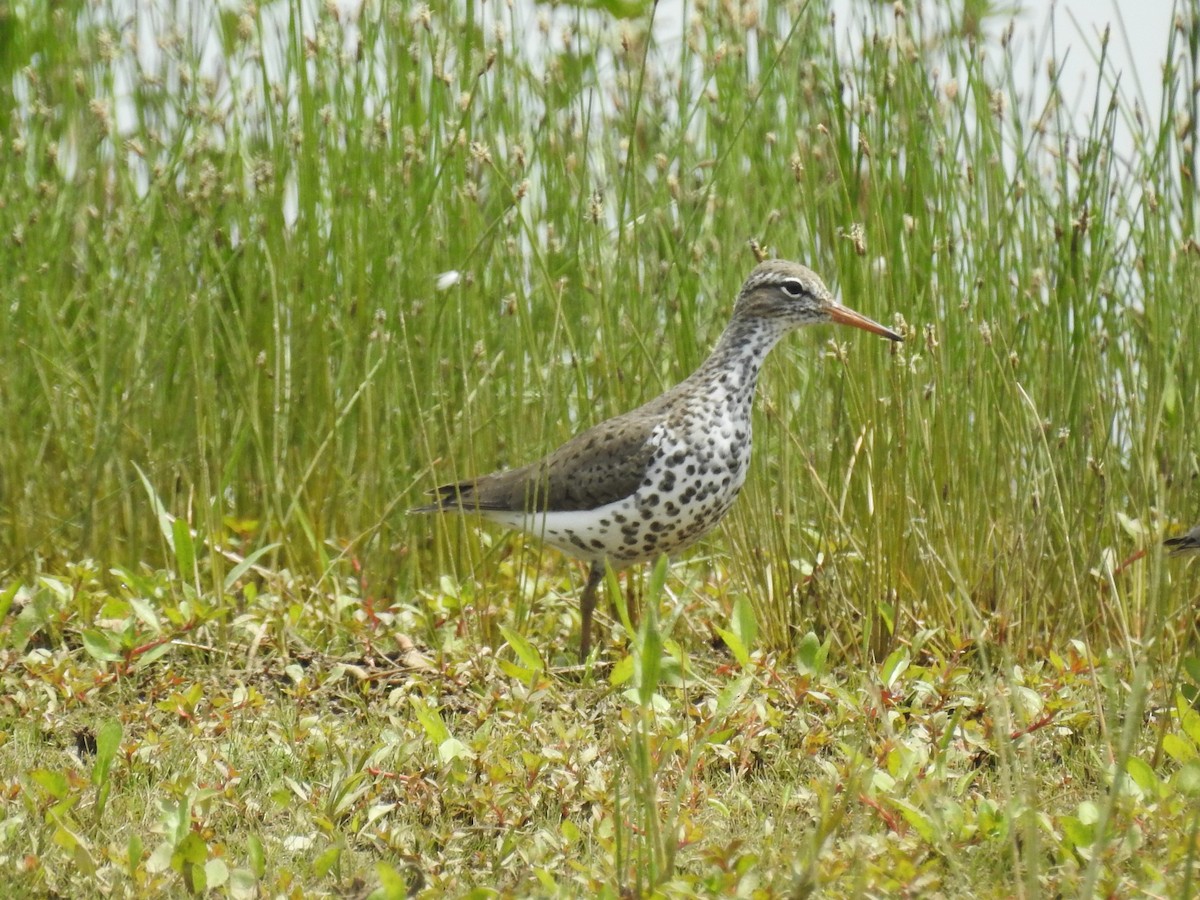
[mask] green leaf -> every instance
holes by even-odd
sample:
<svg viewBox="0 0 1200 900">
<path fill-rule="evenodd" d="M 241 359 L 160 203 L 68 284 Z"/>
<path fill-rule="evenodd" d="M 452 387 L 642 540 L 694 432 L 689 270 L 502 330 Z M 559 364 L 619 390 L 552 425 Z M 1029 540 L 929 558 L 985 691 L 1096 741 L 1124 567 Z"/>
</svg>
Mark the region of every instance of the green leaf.
<svg viewBox="0 0 1200 900">
<path fill-rule="evenodd" d="M 61 800 L 67 797 L 69 789 L 67 777 L 63 773 L 44 769 L 35 769 L 30 774 L 31 779 L 48 794 L 55 799 Z"/>
<path fill-rule="evenodd" d="M 1133 782 L 1147 795 L 1153 798 L 1158 798 L 1160 794 L 1160 783 L 1152 768 L 1144 761 L 1136 757 L 1130 757 L 1126 763 L 1126 770 Z"/>
<path fill-rule="evenodd" d="M 1190 707 L 1184 706 L 1181 711 L 1179 723 L 1184 732 L 1197 748 L 1200 748 L 1200 714 Z"/>
<path fill-rule="evenodd" d="M 378 862 L 375 866 L 375 871 L 380 883 L 378 889 L 371 893 L 370 900 L 406 900 L 409 894 L 409 887 L 406 881 L 394 868 L 383 862 Z"/>
<path fill-rule="evenodd" d="M 1073 816 L 1064 816 L 1058 821 L 1063 833 L 1072 846 L 1084 848 L 1090 847 L 1094 841 L 1094 828 L 1092 824 L 1085 823 Z"/>
<path fill-rule="evenodd" d="M 545 664 L 538 650 L 523 636 L 512 629 L 502 625 L 500 631 L 506 642 L 526 669 L 533 673 L 541 673 L 545 671 Z"/>
<path fill-rule="evenodd" d="M 412 697 L 411 702 L 417 717 L 427 737 L 437 748 L 452 736 L 444 724 L 437 710 L 430 707 L 419 698 Z"/>
<path fill-rule="evenodd" d="M 810 631 L 804 635 L 797 648 L 796 655 L 797 666 L 806 674 L 817 675 L 823 674 L 830 644 L 828 640 L 823 644 L 814 632 Z"/>
<path fill-rule="evenodd" d="M 247 844 L 248 858 L 250 869 L 256 878 L 261 879 L 264 877 L 266 871 L 265 866 L 265 852 L 261 841 L 257 834 L 253 834 L 248 837 Z"/>
<path fill-rule="evenodd" d="M 669 557 L 665 554 L 660 554 L 651 573 L 648 593 L 648 602 L 652 602 L 656 605 L 662 596 L 669 568 Z"/>
<path fill-rule="evenodd" d="M 55 831 L 52 838 L 54 843 L 69 854 L 73 854 L 79 845 L 79 837 L 69 829 L 60 826 Z"/>
<path fill-rule="evenodd" d="M 529 684 L 533 682 L 536 676 L 534 671 L 524 667 L 511 660 L 503 658 L 498 658 L 496 662 L 501 671 L 508 676 L 513 679 L 524 684 Z"/>
<path fill-rule="evenodd" d="M 328 848 L 317 856 L 313 861 L 313 870 L 317 877 L 322 878 L 326 877 L 330 871 L 338 861 L 342 854 L 342 848 L 336 845 Z"/>
<path fill-rule="evenodd" d="M 45 601 L 39 602 L 39 595 L 35 595 L 34 602 L 30 603 L 20 610 L 11 630 L 11 647 L 23 653 L 31 637 L 48 626 Z"/>
<path fill-rule="evenodd" d="M 1008 837 L 1009 821 L 1003 810 L 985 798 L 981 800 L 977 808 L 977 825 L 979 833 L 991 839 L 1004 840 Z"/>
<path fill-rule="evenodd" d="M 169 840 L 165 840 L 157 845 L 145 864 L 146 871 L 155 874 L 163 872 L 170 868 L 173 852 L 173 845 Z"/>
<path fill-rule="evenodd" d="M 876 608 L 882 620 L 887 633 L 890 635 L 895 633 L 895 627 L 894 623 L 895 611 L 894 605 L 890 603 L 882 601 L 878 603 Z"/>
<path fill-rule="evenodd" d="M 140 669 L 149 665 L 170 651 L 173 645 L 170 641 L 164 641 L 154 646 L 137 656 L 134 666 L 135 669 Z"/>
<path fill-rule="evenodd" d="M 77 872 L 88 876 L 95 875 L 96 865 L 86 841 L 73 828 L 68 826 L 68 821 L 59 820 L 58 825 L 53 834 L 53 842 L 67 852 Z"/>
<path fill-rule="evenodd" d="M 207 845 L 197 832 L 190 831 L 183 839 L 176 844 L 172 854 L 171 865 L 177 872 L 182 872 L 186 866 L 202 866 L 207 860 Z"/>
<path fill-rule="evenodd" d="M 177 801 L 169 799 L 162 801 L 163 821 L 167 836 L 172 845 L 172 857 L 174 854 L 174 848 L 190 833 L 191 819 L 191 796 L 184 796 Z"/>
<path fill-rule="evenodd" d="M 617 687 L 628 682 L 633 678 L 635 661 L 632 655 L 626 655 L 613 666 L 608 679 L 611 686 Z"/>
<path fill-rule="evenodd" d="M 193 863 L 184 861 L 180 870 L 184 885 L 189 892 L 195 895 L 206 893 L 207 889 L 206 874 L 204 864 Z"/>
<path fill-rule="evenodd" d="M 152 606 L 144 599 L 140 597 L 129 597 L 127 601 L 134 614 L 140 622 L 156 634 L 161 634 L 162 628 L 158 614 Z"/>
<path fill-rule="evenodd" d="M 111 789 L 110 773 L 112 764 L 120 744 L 123 733 L 123 729 L 119 720 L 109 719 L 101 727 L 97 735 L 96 756 L 91 775 L 92 783 L 98 787 L 96 805 L 96 815 L 98 820 L 102 815 Z"/>
<path fill-rule="evenodd" d="M 753 676 L 747 675 L 730 683 L 718 693 L 717 704 L 717 714 L 724 717 L 737 704 L 753 685 Z"/>
<path fill-rule="evenodd" d="M 261 557 L 281 546 L 277 541 L 260 548 L 252 553 L 236 565 L 227 575 L 223 583 L 224 592 L 230 592 L 250 568 L 254 566 Z"/>
<path fill-rule="evenodd" d="M 746 646 L 738 634 L 731 630 L 716 628 L 717 633 L 741 667 L 746 668 L 750 666 L 751 660 Z"/>
<path fill-rule="evenodd" d="M 926 842 L 932 843 L 936 842 L 937 831 L 931 820 L 922 810 L 906 801 L 894 798 L 891 802 L 893 806 L 899 810 L 905 819 Z"/>
<path fill-rule="evenodd" d="M 1183 668 L 1194 683 L 1200 684 L 1200 657 L 1196 656 L 1188 656 L 1183 659 Z"/>
<path fill-rule="evenodd" d="M 620 588 L 620 583 L 616 573 L 611 566 L 606 564 L 605 581 L 605 589 L 607 596 L 611 598 L 619 619 L 627 635 L 632 639 L 636 635 L 636 630 L 633 626 L 624 592 Z"/>
<path fill-rule="evenodd" d="M 1079 820 L 1085 824 L 1089 825 L 1093 825 L 1099 822 L 1101 817 L 1100 806 L 1094 801 L 1086 800 L 1079 803 L 1077 809 Z"/>
<path fill-rule="evenodd" d="M 96 789 L 96 815 L 97 821 L 104 813 L 104 806 L 108 805 L 108 795 L 113 792 L 113 781 L 105 778 Z"/>
<path fill-rule="evenodd" d="M 195 572 L 195 548 L 189 524 L 183 518 L 176 518 L 172 523 L 174 554 L 180 576 L 186 580 L 190 580 Z"/>
<path fill-rule="evenodd" d="M 739 638 L 747 651 L 752 651 L 757 643 L 758 626 L 751 603 L 745 596 L 738 598 L 734 605 L 731 623 L 732 630 Z"/>
<path fill-rule="evenodd" d="M 638 690 L 640 703 L 645 706 L 651 703 L 658 687 L 661 667 L 663 647 L 659 631 L 651 621 L 652 617 L 648 615 L 643 625 L 643 638 L 638 656 Z"/>
<path fill-rule="evenodd" d="M 1192 760 L 1181 767 L 1172 778 L 1172 787 L 1178 792 L 1190 797 L 1200 797 L 1200 761 Z"/>
<path fill-rule="evenodd" d="M 98 629 L 86 629 L 82 634 L 84 648 L 91 657 L 102 662 L 121 662 L 125 658 L 119 642 L 109 633 Z"/>
<path fill-rule="evenodd" d="M 216 857 L 207 861 L 204 865 L 204 872 L 207 889 L 211 889 L 222 887 L 229 879 L 229 871 L 227 866 L 223 859 Z"/>
<path fill-rule="evenodd" d="M 235 900 L 255 900 L 260 894 L 258 883 L 258 879 L 251 871 L 244 869 L 235 869 L 230 872 L 229 887 L 229 896 Z"/>
<path fill-rule="evenodd" d="M 1168 733 L 1163 738 L 1163 750 L 1177 762 L 1186 764 L 1196 759 L 1197 755 L 1197 748 L 1193 743 L 1174 733 Z"/>
<path fill-rule="evenodd" d="M 138 474 L 144 486 L 149 498 L 161 532 L 169 547 L 174 551 L 174 531 L 172 523 L 174 517 L 170 515 L 144 472 L 135 462 L 132 466 Z"/>
<path fill-rule="evenodd" d="M 669 558 L 663 553 L 658 558 L 651 574 L 642 624 L 634 644 L 636 683 L 640 705 L 645 706 L 652 704 L 660 682 L 664 644 L 658 621 L 658 607 L 664 590 L 669 564 Z"/>
<path fill-rule="evenodd" d="M 128 868 L 130 874 L 137 872 L 142 864 L 142 857 L 144 850 L 144 845 L 141 838 L 137 833 L 131 834 L 127 842 L 126 853 L 126 860 Z"/>
<path fill-rule="evenodd" d="M 453 737 L 449 737 L 438 746 L 438 750 L 439 760 L 444 764 L 448 764 L 459 759 L 472 759 L 475 755 L 464 743 Z"/>
<path fill-rule="evenodd" d="M 6 618 L 16 595 L 21 585 L 19 579 L 14 579 L 4 590 L 0 591 L 0 622 L 3 622 Z"/>
<path fill-rule="evenodd" d="M 881 669 L 881 682 L 889 690 L 893 688 L 910 663 L 907 648 L 901 647 L 892 652 L 885 661 Z"/>
</svg>

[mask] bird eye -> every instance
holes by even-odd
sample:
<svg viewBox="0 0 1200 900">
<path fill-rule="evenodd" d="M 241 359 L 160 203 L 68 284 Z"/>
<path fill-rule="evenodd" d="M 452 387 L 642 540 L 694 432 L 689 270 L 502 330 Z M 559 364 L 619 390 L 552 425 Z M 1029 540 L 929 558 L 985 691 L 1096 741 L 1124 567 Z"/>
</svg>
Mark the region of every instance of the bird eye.
<svg viewBox="0 0 1200 900">
<path fill-rule="evenodd" d="M 801 282 L 795 279 L 788 279 L 781 283 L 782 289 L 788 294 L 793 297 L 800 297 L 804 292 L 804 288 Z"/>
</svg>

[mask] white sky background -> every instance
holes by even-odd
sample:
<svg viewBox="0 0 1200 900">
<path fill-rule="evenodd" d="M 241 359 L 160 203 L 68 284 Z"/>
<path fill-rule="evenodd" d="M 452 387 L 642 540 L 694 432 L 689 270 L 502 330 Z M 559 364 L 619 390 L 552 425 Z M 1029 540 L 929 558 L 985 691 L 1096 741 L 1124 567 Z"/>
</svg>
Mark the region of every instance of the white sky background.
<svg viewBox="0 0 1200 900">
<path fill-rule="evenodd" d="M 1162 99 L 1162 68 L 1177 4 L 1174 0 L 1060 0 L 1056 2 L 1022 2 L 1015 37 L 1023 65 L 1017 68 L 1018 77 L 1028 73 L 1037 53 L 1039 79 L 1032 85 L 1017 83 L 1022 92 L 1032 89 L 1036 110 L 1046 100 L 1046 64 L 1053 55 L 1061 62 L 1060 86 L 1067 106 L 1074 114 L 1076 128 L 1082 131 L 1091 115 L 1100 72 L 1096 58 L 1106 26 L 1111 28 L 1104 78 L 1120 77 L 1120 93 L 1129 104 L 1136 100 L 1152 123 L 1158 120 Z M 1123 121 L 1117 127 L 1116 153 L 1127 158 L 1132 137 Z M 1101 97 L 1106 100 L 1112 91 L 1113 83 L 1102 85 Z M 1051 47 L 1047 38 L 1053 21 L 1056 47 Z"/>
<path fill-rule="evenodd" d="M 1059 86 L 1077 132 L 1083 132 L 1092 113 L 1099 73 L 1096 58 L 1105 26 L 1112 25 L 1106 81 L 1119 74 L 1125 115 L 1138 100 L 1151 134 L 1157 133 L 1162 96 L 1161 68 L 1176 7 L 1187 8 L 1198 0 L 996 0 L 1004 12 L 987 18 L 990 46 L 1015 15 L 1014 49 L 1017 89 L 1026 99 L 1023 109 L 1041 111 L 1048 88 L 1047 63 L 1052 56 L 1063 62 Z M 475 3 L 481 23 L 501 22 L 506 30 L 518 29 L 511 37 L 533 61 L 545 54 L 545 38 L 536 25 L 545 18 L 553 24 L 552 36 L 577 22 L 580 12 L 575 8 L 525 0 L 426 0 L 434 10 L 443 2 Z M 169 22 L 214 21 L 210 15 L 199 14 L 212 0 L 151 1 L 126 0 L 139 27 L 139 51 L 145 71 L 155 71 L 158 53 L 153 36 Z M 891 4 L 877 0 L 833 0 L 840 46 L 849 48 L 860 41 L 861 21 L 872 14 L 885 22 L 891 15 Z M 690 16 L 695 4 L 686 0 L 660 0 L 655 16 L 654 33 L 659 52 L 668 60 L 683 39 L 685 16 Z M 357 37 L 356 21 L 365 0 L 267 0 L 260 5 L 261 15 L 275 19 L 281 35 L 289 7 L 296 3 L 313 13 L 319 3 L 329 2 L 339 10 L 351 44 Z M 1114 151 L 1118 158 L 1132 158 L 1133 134 L 1124 117 L 1118 124 Z M 922 6 L 927 10 L 961 9 L 962 0 L 906 0 L 910 17 Z M 225 66 L 218 43 L 200 38 L 206 69 L 221 71 Z M 119 100 L 115 111 L 118 125 L 129 120 L 129 112 Z M 1113 85 L 1102 86 L 1103 110 Z M 314 15 L 306 15 L 306 28 L 316 20 Z M 409 13 L 415 15 L 419 5 L 413 1 Z"/>
<path fill-rule="evenodd" d="M 1200 0 L 996 0 L 1002 12 L 986 20 L 994 38 L 1015 15 L 1016 76 L 1027 79 L 1035 70 L 1038 76 L 1032 84 L 1018 82 L 1019 91 L 1032 96 L 1036 110 L 1045 102 L 1046 64 L 1052 55 L 1066 60 L 1059 85 L 1078 125 L 1090 116 L 1098 75 L 1095 57 L 1105 25 L 1112 25 L 1108 70 L 1121 76 L 1121 92 L 1127 100 L 1141 99 L 1143 111 L 1155 121 L 1161 104 L 1161 68 L 1176 7 L 1187 8 Z M 568 27 L 577 20 L 578 10 L 566 5 L 556 7 L 528 0 L 448 0 L 459 3 L 476 3 L 481 22 L 500 21 L 507 27 L 515 19 L 524 37 L 524 50 L 533 60 L 545 53 L 544 38 L 536 26 L 539 20 L 547 17 L 555 26 Z M 687 0 L 660 0 L 655 13 L 654 35 L 660 49 L 676 47 L 682 39 L 685 17 L 695 5 Z M 859 21 L 871 7 L 890 15 L 889 4 L 880 0 L 833 0 L 832 7 L 837 19 L 839 45 L 849 46 L 858 39 Z M 365 0 L 270 0 L 259 5 L 264 14 L 283 16 L 290 3 L 312 4 L 327 2 L 341 11 L 351 31 Z M 928 10 L 962 6 L 962 0 L 906 0 L 911 13 L 921 6 Z M 159 18 L 151 13 L 157 2 L 140 6 L 142 27 L 154 28 Z M 153 54 L 154 40 L 138 42 Z M 1052 21 L 1055 47 L 1049 42 Z M 440 0 L 426 0 L 436 10 Z M 181 7 L 176 5 L 174 16 L 179 17 Z M 184 0 L 183 10 L 192 5 Z"/>
<path fill-rule="evenodd" d="M 1118 75 L 1123 103 L 1128 112 L 1136 100 L 1147 118 L 1149 133 L 1156 133 L 1162 98 L 1162 65 L 1177 7 L 1182 11 L 1200 0 L 995 0 L 1000 12 L 985 20 L 991 46 L 1014 17 L 1014 70 L 1016 85 L 1026 102 L 1023 108 L 1041 111 L 1047 98 L 1047 64 L 1052 57 L 1060 61 L 1059 87 L 1077 132 L 1085 133 L 1093 108 L 1100 71 L 1097 57 L 1105 27 L 1112 26 L 1100 103 L 1103 112 Z M 521 0 L 512 0 L 519 34 L 524 34 L 524 51 L 535 60 L 545 52 L 544 38 L 536 26 L 539 20 L 550 20 L 553 35 L 572 25 L 579 14 L 575 8 Z M 883 0 L 832 0 L 840 47 L 850 47 L 860 42 L 862 20 L 877 13 L 882 21 L 892 16 L 891 4 Z M 655 13 L 654 31 L 657 48 L 668 60 L 683 39 L 685 16 L 690 17 L 697 3 L 692 0 L 660 0 Z M 923 6 L 928 16 L 932 11 L 961 10 L 963 0 L 905 0 L 910 16 Z M 483 22 L 493 18 L 509 23 L 508 0 L 476 0 Z M 1114 150 L 1119 159 L 1132 156 L 1132 133 L 1124 121 L 1118 123 Z M 340 4 L 355 6 L 359 0 L 336 0 Z"/>
</svg>

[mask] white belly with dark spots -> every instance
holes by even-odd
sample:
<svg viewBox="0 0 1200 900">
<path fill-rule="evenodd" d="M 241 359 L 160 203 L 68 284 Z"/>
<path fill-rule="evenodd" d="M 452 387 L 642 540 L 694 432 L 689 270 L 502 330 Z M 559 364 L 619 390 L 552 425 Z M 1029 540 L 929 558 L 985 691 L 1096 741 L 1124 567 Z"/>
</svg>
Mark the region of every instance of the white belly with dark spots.
<svg viewBox="0 0 1200 900">
<path fill-rule="evenodd" d="M 745 481 L 749 458 L 749 431 L 739 433 L 733 425 L 714 416 L 708 427 L 682 441 L 665 427 L 653 437 L 659 448 L 638 488 L 630 497 L 590 510 L 539 512 L 482 511 L 488 519 L 534 536 L 571 556 L 591 562 L 608 559 L 616 568 L 653 559 L 662 553 L 673 554 L 695 542 L 728 512 Z"/>
</svg>

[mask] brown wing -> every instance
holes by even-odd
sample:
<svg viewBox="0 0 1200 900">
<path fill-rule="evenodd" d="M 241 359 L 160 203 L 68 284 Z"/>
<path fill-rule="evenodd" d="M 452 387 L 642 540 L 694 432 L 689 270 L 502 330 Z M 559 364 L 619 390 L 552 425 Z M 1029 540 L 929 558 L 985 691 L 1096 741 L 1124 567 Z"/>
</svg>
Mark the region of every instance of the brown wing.
<svg viewBox="0 0 1200 900">
<path fill-rule="evenodd" d="M 412 512 L 458 509 L 465 511 L 507 510 L 568 511 L 590 509 L 628 497 L 640 484 L 656 448 L 652 438 L 655 426 L 665 418 L 643 408 L 604 422 L 572 439 L 542 459 L 523 467 L 435 488 L 436 501 Z"/>
</svg>

